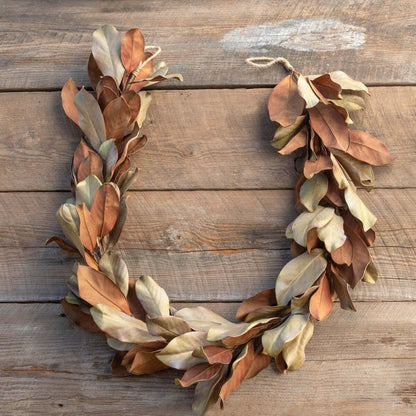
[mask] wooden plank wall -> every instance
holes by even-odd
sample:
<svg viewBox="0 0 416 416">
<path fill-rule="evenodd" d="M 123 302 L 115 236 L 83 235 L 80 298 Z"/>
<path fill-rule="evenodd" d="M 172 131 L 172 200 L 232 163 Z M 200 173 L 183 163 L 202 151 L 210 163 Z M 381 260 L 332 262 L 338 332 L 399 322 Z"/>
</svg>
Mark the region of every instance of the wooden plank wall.
<svg viewBox="0 0 416 416">
<path fill-rule="evenodd" d="M 191 415 L 192 390 L 173 385 L 174 371 L 143 377 L 113 378 L 108 367 L 112 354 L 102 337 L 75 329 L 63 315 L 58 300 L 66 294 L 65 283 L 73 261 L 54 247 L 44 247 L 44 240 L 60 231 L 53 214 L 68 195 L 70 159 L 81 135 L 60 107 L 59 89 L 70 76 L 80 85 L 87 84 L 86 65 L 93 29 L 110 22 L 122 30 L 140 26 L 150 44 L 160 44 L 172 72 L 183 72 L 184 82 L 157 86 L 144 130 L 151 141 L 133 160 L 142 169 L 129 202 L 129 217 L 119 246 L 133 278 L 150 273 L 177 303 L 210 303 L 213 309 L 232 318 L 240 300 L 273 285 L 278 272 L 291 256 L 283 231 L 296 214 L 293 204 L 293 186 L 297 177 L 292 156 L 279 156 L 269 145 L 274 127 L 267 117 L 266 104 L 270 90 L 285 75 L 281 67 L 259 70 L 248 66 L 244 59 L 252 55 L 286 56 L 297 69 L 307 74 L 341 69 L 371 86 L 366 111 L 355 115 L 356 126 L 379 137 L 398 159 L 390 166 L 376 169 L 376 190 L 362 197 L 378 218 L 376 243 L 372 253 L 381 274 L 377 285 L 361 284 L 353 293 L 358 311 L 353 314 L 337 309 L 326 322 L 318 324 L 307 350 L 307 362 L 302 369 L 282 377 L 271 367 L 233 392 L 222 412 L 215 406 L 208 415 L 325 416 L 416 415 L 416 186 L 416 58 L 414 39 L 416 32 L 416 3 L 412 0 L 360 1 L 288 0 L 183 2 L 179 1 L 17 1 L 0 3 L 0 248 L 0 406 L 2 415 Z"/>
</svg>

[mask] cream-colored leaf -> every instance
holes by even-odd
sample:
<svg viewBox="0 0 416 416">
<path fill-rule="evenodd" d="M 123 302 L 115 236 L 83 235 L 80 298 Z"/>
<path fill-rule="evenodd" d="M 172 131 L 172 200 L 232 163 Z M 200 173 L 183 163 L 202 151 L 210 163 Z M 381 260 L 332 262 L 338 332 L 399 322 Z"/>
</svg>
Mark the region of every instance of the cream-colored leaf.
<svg viewBox="0 0 416 416">
<path fill-rule="evenodd" d="M 287 228 L 286 233 L 286 238 L 293 238 L 300 246 L 306 247 L 307 235 L 310 230 L 314 228 L 320 228 L 327 224 L 331 220 L 335 214 L 334 208 L 319 206 L 312 212 L 304 212 L 299 215 Z"/>
<path fill-rule="evenodd" d="M 368 231 L 369 229 L 373 227 L 377 220 L 375 216 L 366 206 L 359 197 L 353 188 L 350 186 L 344 190 L 344 197 L 350 211 L 352 215 L 358 219 L 362 222 L 364 231 Z"/>
<path fill-rule="evenodd" d="M 151 335 L 148 331 L 145 323 L 135 318 L 113 308 L 105 304 L 98 304 L 90 309 L 92 317 L 99 328 L 111 337 L 125 343 L 140 344 L 140 343 L 164 340 L 163 338 Z"/>
<path fill-rule="evenodd" d="M 169 307 L 169 299 L 167 294 L 165 290 L 160 286 L 149 276 L 141 276 L 136 282 L 135 286 L 136 294 L 146 312 L 148 313 L 151 318 L 155 318 L 161 316 L 169 316 L 170 312 Z"/>
<path fill-rule="evenodd" d="M 265 353 L 273 357 L 277 357 L 282 350 L 284 344 L 294 339 L 303 329 L 307 324 L 309 315 L 296 314 L 292 314 L 286 321 L 276 328 L 269 330 L 265 331 L 262 337 L 262 342 L 263 348 Z"/>
<path fill-rule="evenodd" d="M 318 104 L 320 100 L 314 92 L 304 76 L 300 75 L 299 74 L 297 83 L 299 95 L 304 99 L 306 104 L 306 109 L 311 108 Z"/>
<path fill-rule="evenodd" d="M 182 335 L 178 336 L 171 340 L 167 346 L 155 355 L 160 361 L 169 366 L 176 369 L 185 370 L 199 363 L 205 362 L 205 359 L 194 357 L 192 354 L 194 350 L 201 346 L 214 345 L 217 344 L 207 340 L 206 332 L 197 331 L 193 332 L 189 332 Z"/>
<path fill-rule="evenodd" d="M 329 100 L 338 106 L 342 107 L 349 113 L 357 111 L 359 111 L 365 108 L 365 103 L 363 99 L 363 98 L 358 95 L 354 94 L 349 94 L 343 93 L 341 99 L 337 100 Z"/>
<path fill-rule="evenodd" d="M 111 76 L 116 82 L 118 86 L 121 83 L 125 70 L 121 60 L 120 53 L 122 40 L 120 35 L 114 26 L 106 24 L 93 33 L 92 53 L 97 64 L 103 75 Z"/>
<path fill-rule="evenodd" d="M 317 207 L 322 198 L 326 195 L 328 188 L 328 178 L 323 172 L 319 172 L 311 178 L 306 180 L 302 185 L 299 192 L 300 202 L 309 210 L 307 211 L 313 212 Z"/>
<path fill-rule="evenodd" d="M 306 324 L 303 328 L 301 332 L 292 340 L 287 342 L 283 345 L 282 352 L 282 356 L 284 360 L 289 371 L 298 369 L 302 367 L 305 360 L 305 348 L 307 344 L 312 336 L 314 331 L 314 323 L 309 319 Z"/>
<path fill-rule="evenodd" d="M 342 71 L 333 71 L 335 72 L 330 72 L 329 74 L 332 80 L 341 86 L 342 90 L 346 90 L 365 91 L 368 95 L 369 93 L 368 88 L 361 82 L 353 79 L 345 73 Z"/>
<path fill-rule="evenodd" d="M 350 179 L 347 175 L 343 168 L 342 168 L 333 154 L 331 152 L 330 156 L 331 160 L 333 163 L 333 169 L 332 171 L 340 189 L 344 189 L 350 186 L 351 184 Z"/>
<path fill-rule="evenodd" d="M 101 258 L 99 262 L 99 269 L 111 279 L 120 289 L 125 296 L 127 296 L 129 287 L 129 275 L 126 263 L 124 261 L 120 255 L 111 251 L 107 251 Z"/>
<path fill-rule="evenodd" d="M 68 203 L 64 203 L 59 209 L 56 214 L 56 218 L 62 229 L 66 237 L 73 246 L 77 248 L 79 252 L 83 255 L 84 253 L 84 248 L 81 241 L 79 234 L 79 230 L 80 224 L 78 214 L 75 205 Z"/>
<path fill-rule="evenodd" d="M 87 178 L 80 182 L 76 186 L 76 204 L 79 205 L 85 203 L 88 209 L 90 210 L 94 199 L 95 194 L 98 189 L 102 184 L 98 177 L 92 174 L 90 174 Z"/>
<path fill-rule="evenodd" d="M 118 159 L 118 153 L 117 148 L 113 139 L 109 139 L 102 143 L 99 147 L 98 152 L 103 160 L 105 177 L 106 181 L 110 180 L 113 169 Z"/>
<path fill-rule="evenodd" d="M 271 141 L 271 145 L 279 150 L 283 148 L 295 135 L 302 127 L 304 125 L 306 116 L 301 115 L 296 118 L 296 120 L 294 123 L 288 126 L 279 126 L 276 131 L 273 140 Z"/>
<path fill-rule="evenodd" d="M 143 123 L 146 118 L 148 109 L 152 100 L 151 93 L 147 91 L 140 91 L 139 94 L 141 100 L 141 104 L 140 109 L 138 115 L 136 119 L 136 122 L 141 129 Z"/>
<path fill-rule="evenodd" d="M 175 316 L 180 318 L 186 321 L 194 330 L 199 331 L 208 331 L 213 325 L 230 324 L 231 322 L 207 308 L 200 306 L 195 307 L 181 309 L 175 313 Z"/>
<path fill-rule="evenodd" d="M 290 301 L 292 297 L 297 296 L 303 293 L 312 286 L 314 282 L 318 279 L 325 269 L 327 265 L 327 261 L 324 256 L 324 250 L 316 249 L 310 253 L 306 252 L 293 259 L 283 267 L 277 279 L 275 288 L 277 304 L 280 305 L 287 305 Z"/>
<path fill-rule="evenodd" d="M 365 282 L 373 284 L 377 282 L 378 278 L 378 272 L 376 267 L 373 261 L 371 261 L 367 267 L 364 273 L 362 280 Z"/>
<path fill-rule="evenodd" d="M 344 233 L 343 223 L 344 223 L 343 219 L 340 215 L 335 214 L 331 220 L 327 224 L 322 227 L 317 229 L 317 234 L 319 239 L 324 242 L 326 250 L 331 253 L 335 250 L 343 245 L 346 239 L 346 235 Z"/>
</svg>

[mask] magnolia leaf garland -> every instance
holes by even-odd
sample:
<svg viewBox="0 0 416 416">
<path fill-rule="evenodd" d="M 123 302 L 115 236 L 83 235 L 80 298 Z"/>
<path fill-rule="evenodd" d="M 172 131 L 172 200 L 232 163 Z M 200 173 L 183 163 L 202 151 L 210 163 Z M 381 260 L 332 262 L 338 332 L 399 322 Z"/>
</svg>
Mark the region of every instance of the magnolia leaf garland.
<svg viewBox="0 0 416 416">
<path fill-rule="evenodd" d="M 54 241 L 67 252 L 79 256 L 68 283 L 69 293 L 61 302 L 65 313 L 75 324 L 91 332 L 104 332 L 110 346 L 117 351 L 112 364 L 114 375 L 149 374 L 169 368 L 184 370 L 184 375 L 175 382 L 184 387 L 196 385 L 193 409 L 198 416 L 204 414 L 208 407 L 220 400 L 221 404 L 245 379 L 253 377 L 269 365 L 273 357 L 280 372 L 301 368 L 305 358 L 305 347 L 313 333 L 315 321 L 326 319 L 333 309 L 333 301 L 338 298 L 343 309 L 355 310 L 349 292 L 360 280 L 376 283 L 377 271 L 368 250 L 373 242 L 375 217 L 360 199 L 355 186 L 372 189 L 374 181 L 371 165 L 383 165 L 393 159 L 382 143 L 368 133 L 349 129 L 350 113 L 365 107 L 360 92 L 368 92 L 364 85 L 340 71 L 308 78 L 289 68 L 290 73 L 273 89 L 269 102 L 270 119 L 279 123 L 272 144 L 282 155 L 305 148 L 304 167 L 295 188 L 296 205 L 302 213 L 288 226 L 286 234 L 292 241 L 293 258 L 280 272 L 274 289 L 267 289 L 243 302 L 237 312 L 237 324 L 204 307 L 185 308 L 177 311 L 171 306 L 166 292 L 150 276 L 142 276 L 136 281 L 130 279 L 126 264 L 113 248 L 119 239 L 127 214 L 127 191 L 136 178 L 138 170 L 131 167 L 130 156 L 144 146 L 147 139 L 139 134 L 152 96 L 141 88 L 169 78 L 182 79 L 180 75 L 169 75 L 166 63 L 154 64 L 153 57 L 139 29 L 131 29 L 123 36 L 112 26 L 106 25 L 94 32 L 92 50 L 88 63 L 88 74 L 94 93 L 78 89 L 71 79 L 62 88 L 62 101 L 65 112 L 84 134 L 74 154 L 71 171 L 72 197 L 58 209 L 57 218 L 66 238 L 52 237 L 47 243 Z"/>
</svg>

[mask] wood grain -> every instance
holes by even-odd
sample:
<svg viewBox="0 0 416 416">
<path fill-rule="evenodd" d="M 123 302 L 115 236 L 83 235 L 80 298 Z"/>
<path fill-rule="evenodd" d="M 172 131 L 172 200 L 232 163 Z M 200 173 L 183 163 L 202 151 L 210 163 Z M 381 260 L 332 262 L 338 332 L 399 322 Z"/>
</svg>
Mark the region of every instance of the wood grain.
<svg viewBox="0 0 416 416">
<path fill-rule="evenodd" d="M 277 374 L 272 365 L 253 380 L 248 380 L 231 395 L 222 414 L 228 415 L 255 414 L 261 405 L 262 414 L 274 416 L 278 407 L 280 415 L 301 414 L 307 406 L 309 415 L 340 416 L 355 414 L 375 416 L 394 415 L 412 415 L 415 407 L 414 373 L 416 342 L 414 331 L 408 330 L 416 324 L 414 303 L 357 303 L 357 314 L 336 309 L 329 319 L 316 325 L 315 333 L 306 350 L 306 363 L 302 369 L 284 376 Z M 27 305 L 5 304 L 0 306 L 0 314 L 6 323 L 1 327 L 0 348 L 0 372 L 2 415 L 46 414 L 59 415 L 81 412 L 86 415 L 113 415 L 119 411 L 124 415 L 137 414 L 137 408 L 144 415 L 191 415 L 192 389 L 181 389 L 171 382 L 181 372 L 169 371 L 145 377 L 112 378 L 108 367 L 112 356 L 112 350 L 106 345 L 104 337 L 98 334 L 90 334 L 72 326 L 62 314 L 59 304 L 33 304 Z M 212 304 L 214 310 L 230 318 L 236 309 L 236 304 Z M 208 415 L 218 414 L 219 410 L 216 406 Z M 186 303 L 175 307 L 191 306 Z M 316 386 L 312 393 L 310 385 Z"/>
<path fill-rule="evenodd" d="M 266 288 L 274 287 L 276 278 L 280 270 L 291 258 L 289 250 L 236 250 L 215 252 L 211 251 L 180 253 L 162 251 L 132 250 L 120 251 L 127 264 L 131 278 L 137 278 L 142 274 L 150 275 L 167 291 L 171 299 L 178 301 L 241 301 Z M 47 248 L 6 248 L 2 250 L 5 261 L 0 262 L 0 301 L 57 301 L 68 293 L 64 282 L 70 277 L 73 260 L 57 249 Z M 372 254 L 379 270 L 379 280 L 376 285 L 361 284 L 356 287 L 352 294 L 354 300 L 401 301 L 416 300 L 416 253 L 414 248 L 392 248 L 378 247 Z"/>
<path fill-rule="evenodd" d="M 297 178 L 293 156 L 279 156 L 269 143 L 273 136 L 275 127 L 268 119 L 267 102 L 271 89 L 236 89 L 238 90 L 155 91 L 143 133 L 149 137 L 149 143 L 133 159 L 133 163 L 142 169 L 133 189 L 277 189 L 293 187 Z M 69 190 L 69 171 L 73 153 L 81 137 L 79 128 L 65 116 L 60 101 L 60 93 L 14 93 L 0 94 L 0 164 L 0 191 L 33 190 Z M 414 137 L 416 122 L 414 111 L 416 104 L 416 87 L 370 88 L 371 96 L 365 99 L 368 107 L 364 112 L 353 113 L 353 117 L 356 121 L 354 128 L 363 129 L 379 138 L 397 158 L 391 165 L 375 169 L 377 187 L 415 187 L 416 165 L 416 144 Z"/>
<path fill-rule="evenodd" d="M 50 3 L 18 0 L 11 2 L 3 2 L 0 9 L 1 60 L 0 67 L 0 85 L 2 89 L 45 88 L 60 88 L 69 77 L 73 77 L 77 84 L 87 84 L 86 64 L 91 45 L 92 32 L 104 23 L 112 23 L 121 30 L 139 26 L 144 33 L 148 44 L 162 45 L 164 58 L 169 64 L 173 72 L 183 72 L 186 86 L 206 86 L 273 85 L 284 72 L 279 67 L 260 71 L 247 65 L 244 60 L 252 55 L 285 56 L 298 70 L 308 74 L 340 69 L 368 83 L 414 83 L 416 72 L 414 44 L 412 40 L 415 34 L 415 3 L 411 0 L 376 2 L 372 1 L 360 2 L 359 14 L 354 0 L 332 3 L 320 0 L 306 2 L 280 1 L 278 8 L 273 0 L 239 3 L 239 8 L 233 4 L 209 0 L 190 8 L 187 2 L 175 1 L 169 2 L 169 8 L 163 0 L 141 3 L 133 0 L 118 2 L 96 0 L 85 2 L 69 0 L 57 7 L 50 7 Z M 363 43 L 349 45 L 346 41 L 352 33 L 362 38 Z M 227 36 L 232 38 L 231 43 L 223 42 Z M 272 25 L 272 29 L 264 28 L 265 24 Z M 250 35 L 252 25 L 256 33 Z M 232 32 L 242 28 L 242 33 Z M 177 83 L 168 84 L 177 87 Z"/>
</svg>

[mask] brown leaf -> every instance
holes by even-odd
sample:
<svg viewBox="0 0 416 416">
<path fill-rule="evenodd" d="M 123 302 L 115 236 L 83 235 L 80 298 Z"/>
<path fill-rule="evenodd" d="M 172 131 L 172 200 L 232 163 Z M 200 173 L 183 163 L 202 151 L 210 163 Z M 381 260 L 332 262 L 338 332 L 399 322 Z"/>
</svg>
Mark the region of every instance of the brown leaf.
<svg viewBox="0 0 416 416">
<path fill-rule="evenodd" d="M 119 96 L 119 90 L 117 85 L 115 81 L 112 77 L 108 76 L 103 76 L 98 85 L 97 94 L 97 98 L 101 109 L 104 110 L 108 104 Z"/>
<path fill-rule="evenodd" d="M 331 272 L 330 276 L 332 283 L 332 285 L 340 300 L 341 308 L 347 310 L 356 311 L 349 293 L 347 282 L 340 276 L 338 271 L 335 266 L 331 263 Z"/>
<path fill-rule="evenodd" d="M 129 279 L 129 288 L 127 296 L 127 298 L 129 305 L 130 310 L 133 316 L 140 320 L 144 321 L 146 320 L 146 316 L 147 314 L 137 297 L 135 287 L 136 280 L 134 279 Z"/>
<path fill-rule="evenodd" d="M 106 138 L 108 139 L 112 138 L 117 141 L 123 138 L 127 129 L 130 118 L 130 109 L 126 101 L 122 97 L 118 97 L 109 103 L 105 108 L 103 112 L 104 122 L 105 122 Z"/>
<path fill-rule="evenodd" d="M 203 358 L 207 360 L 209 364 L 214 364 L 218 363 L 223 364 L 229 364 L 232 359 L 233 353 L 232 355 L 232 350 L 223 347 L 211 345 L 212 346 L 201 347 L 193 352 L 193 356 L 200 358 Z"/>
<path fill-rule="evenodd" d="M 76 207 L 80 222 L 80 227 L 79 231 L 82 244 L 85 248 L 91 252 L 93 251 L 97 243 L 97 238 L 100 228 L 100 224 L 98 224 L 94 217 L 88 209 L 84 202 Z"/>
<path fill-rule="evenodd" d="M 388 151 L 386 147 L 380 141 L 370 134 L 363 131 L 355 130 L 350 130 L 350 145 L 347 151 L 348 154 L 361 161 L 366 162 L 372 165 L 380 166 L 392 162 L 395 158 Z"/>
<path fill-rule="evenodd" d="M 128 73 L 133 72 L 139 65 L 142 62 L 146 59 L 144 50 L 145 42 L 144 38 L 140 30 L 136 28 L 137 29 L 132 29 L 127 32 L 124 37 L 121 46 L 121 60 L 125 68 Z"/>
<path fill-rule="evenodd" d="M 140 95 L 134 91 L 130 90 L 123 94 L 122 95 L 122 96 L 126 101 L 130 109 L 130 119 L 128 123 L 128 125 L 132 124 L 136 119 L 139 113 L 141 105 L 141 102 Z"/>
<path fill-rule="evenodd" d="M 278 153 L 283 155 L 287 155 L 302 147 L 306 146 L 307 142 L 307 128 L 305 127 L 301 130 L 292 138 L 290 140 L 282 149 L 278 150 Z"/>
<path fill-rule="evenodd" d="M 254 377 L 264 369 L 268 367 L 271 361 L 271 357 L 268 355 L 262 353 L 262 349 L 256 353 L 256 354 L 248 371 L 245 378 L 249 379 Z"/>
<path fill-rule="evenodd" d="M 117 221 L 112 230 L 108 236 L 108 240 L 107 247 L 109 249 L 113 247 L 118 241 L 126 220 L 127 216 L 127 200 L 130 196 L 125 196 L 120 199 L 119 213 Z"/>
<path fill-rule="evenodd" d="M 125 377 L 130 375 L 126 368 L 122 365 L 122 360 L 126 353 L 125 351 L 117 351 L 112 360 L 111 366 L 112 372 L 113 375 L 117 377 Z"/>
<path fill-rule="evenodd" d="M 292 239 L 291 242 L 291 254 L 293 258 L 294 258 L 302 254 L 306 251 L 306 248 L 296 243 L 296 241 Z"/>
<path fill-rule="evenodd" d="M 319 287 L 315 293 L 311 296 L 310 300 L 309 309 L 311 314 L 315 319 L 320 320 L 324 320 L 331 312 L 333 308 L 333 304 L 330 289 L 329 282 L 325 274 L 324 274 L 321 280 Z"/>
<path fill-rule="evenodd" d="M 306 209 L 300 200 L 300 190 L 302 186 L 306 181 L 306 180 L 305 176 L 301 173 L 295 185 L 294 191 L 295 195 L 295 207 L 299 212 L 303 212 Z"/>
<path fill-rule="evenodd" d="M 249 373 L 251 367 L 254 360 L 254 351 L 253 342 L 249 342 L 244 348 L 237 359 L 233 363 L 230 377 L 223 385 L 220 391 L 220 399 L 224 402 L 229 395 L 239 386 Z"/>
<path fill-rule="evenodd" d="M 348 127 L 344 119 L 334 107 L 332 104 L 326 105 L 320 102 L 315 107 L 308 109 L 310 117 L 310 122 L 313 129 L 321 138 L 326 147 L 331 148 L 335 148 L 346 151 L 349 146 L 349 140 Z"/>
<path fill-rule="evenodd" d="M 76 305 L 68 302 L 64 299 L 62 299 L 61 304 L 65 314 L 71 321 L 73 323 L 77 326 L 89 332 L 96 333 L 100 333 L 102 332 L 98 326 L 95 323 L 91 315 L 84 312 L 80 305 Z"/>
<path fill-rule="evenodd" d="M 276 302 L 275 289 L 273 288 L 264 290 L 249 298 L 242 302 L 236 314 L 236 319 L 240 321 L 244 321 L 244 318 L 250 313 L 261 307 L 266 306 L 274 306 L 278 303 Z"/>
<path fill-rule="evenodd" d="M 334 262 L 341 265 L 344 264 L 350 266 L 352 261 L 353 249 L 351 242 L 351 241 L 347 238 L 342 246 L 338 248 L 331 253 L 331 256 Z"/>
<path fill-rule="evenodd" d="M 101 157 L 95 152 L 83 143 L 81 142 L 77 147 L 74 154 L 73 161 L 73 170 L 75 174 L 77 181 L 79 182 L 87 178 L 90 174 L 94 174 L 101 181 L 103 181 L 103 165 Z"/>
<path fill-rule="evenodd" d="M 145 66 L 140 69 L 130 86 L 129 89 L 138 92 L 146 85 L 148 81 L 143 80 L 147 78 L 153 73 L 153 60 L 150 60 Z M 145 52 L 145 60 L 147 60 L 153 54 L 149 52 Z"/>
<path fill-rule="evenodd" d="M 212 365 L 208 363 L 202 363 L 194 366 L 190 368 L 186 371 L 181 379 L 175 379 L 175 384 L 181 385 L 183 387 L 188 387 L 193 384 L 202 381 L 210 380 L 214 378 L 218 374 L 222 367 L 222 364 L 214 364 Z"/>
<path fill-rule="evenodd" d="M 328 198 L 331 202 L 337 206 L 341 207 L 346 205 L 346 203 L 343 194 L 344 196 L 344 191 L 340 189 L 336 180 L 332 172 L 328 172 L 330 173 L 327 173 L 328 181 L 328 189 L 326 194 L 326 198 Z"/>
<path fill-rule="evenodd" d="M 105 304 L 129 315 L 131 314 L 131 312 L 126 298 L 116 284 L 104 274 L 87 266 L 79 265 L 77 274 L 80 297 L 93 306 L 100 304 Z"/>
<path fill-rule="evenodd" d="M 334 82 L 331 78 L 329 74 L 325 74 L 313 79 L 311 82 L 319 91 L 325 98 L 332 99 L 339 99 L 339 94 L 341 93 L 341 89 L 340 85 Z"/>
<path fill-rule="evenodd" d="M 88 75 L 90 83 L 93 89 L 96 90 L 98 82 L 100 81 L 102 75 L 103 75 L 96 62 L 94 57 L 92 53 L 91 53 L 89 57 L 88 64 Z"/>
<path fill-rule="evenodd" d="M 54 236 L 50 238 L 45 242 L 45 245 L 49 245 L 52 242 L 56 242 L 57 245 L 63 250 L 71 254 L 79 254 L 78 250 L 69 243 L 65 241 L 61 238 L 57 236 Z"/>
<path fill-rule="evenodd" d="M 98 236 L 102 238 L 112 230 L 117 221 L 119 213 L 119 207 L 120 203 L 118 194 L 113 185 L 107 183 L 100 186 L 96 192 L 91 208 L 91 213 L 99 227 L 98 232 Z"/>
<path fill-rule="evenodd" d="M 314 229 L 309 230 L 307 234 L 306 243 L 306 248 L 309 253 L 315 248 L 318 248 L 321 244 L 319 237 L 318 239 L 317 228 L 312 228 Z"/>
<path fill-rule="evenodd" d="M 324 170 L 331 170 L 333 165 L 331 160 L 330 157 L 326 156 L 318 156 L 317 160 L 307 160 L 305 163 L 304 168 L 304 172 L 303 170 L 304 175 L 307 179 L 311 178 L 316 174 Z"/>
<path fill-rule="evenodd" d="M 78 111 L 74 103 L 75 96 L 79 91 L 71 77 L 65 84 L 61 92 L 62 104 L 65 112 L 68 117 L 78 125 Z"/>
<path fill-rule="evenodd" d="M 288 126 L 294 123 L 297 117 L 302 114 L 305 106 L 305 102 L 301 96 L 299 95 L 297 85 L 292 76 L 288 75 L 277 85 L 275 87 L 272 92 L 268 102 L 268 107 L 270 119 L 279 123 L 283 126 Z"/>
</svg>

